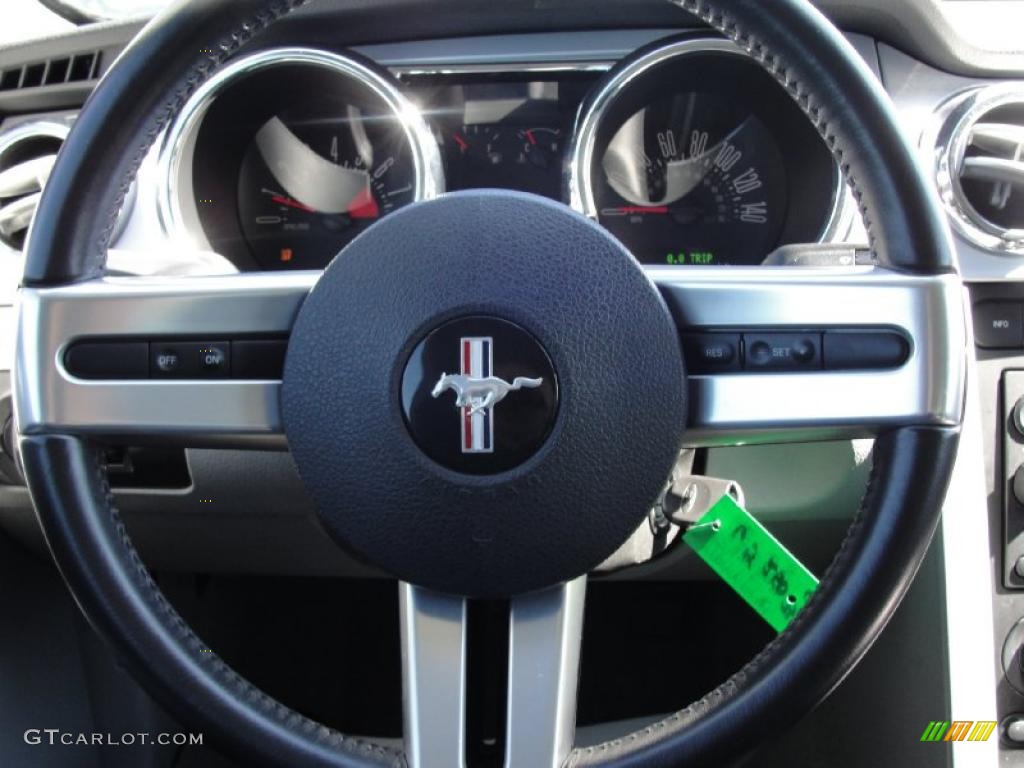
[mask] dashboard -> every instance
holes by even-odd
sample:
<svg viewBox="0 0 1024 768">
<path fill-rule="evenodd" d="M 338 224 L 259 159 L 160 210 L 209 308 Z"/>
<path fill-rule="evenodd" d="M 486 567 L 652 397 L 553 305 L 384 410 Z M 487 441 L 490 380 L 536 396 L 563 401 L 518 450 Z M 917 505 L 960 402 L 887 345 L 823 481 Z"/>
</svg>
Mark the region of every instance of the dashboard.
<svg viewBox="0 0 1024 768">
<path fill-rule="evenodd" d="M 482 66 L 383 68 L 361 54 L 302 47 L 265 49 L 237 59 L 196 92 L 166 133 L 160 146 L 161 222 L 168 236 L 188 239 L 224 256 L 240 271 L 321 269 L 372 223 L 410 203 L 465 189 L 494 188 L 518 190 L 565 202 L 614 234 L 642 263 L 662 266 L 757 265 L 782 245 L 830 240 L 850 227 L 850 201 L 838 167 L 815 128 L 779 84 L 733 44 L 702 32 L 658 38 L 617 62 L 580 62 L 512 67 Z"/>
</svg>

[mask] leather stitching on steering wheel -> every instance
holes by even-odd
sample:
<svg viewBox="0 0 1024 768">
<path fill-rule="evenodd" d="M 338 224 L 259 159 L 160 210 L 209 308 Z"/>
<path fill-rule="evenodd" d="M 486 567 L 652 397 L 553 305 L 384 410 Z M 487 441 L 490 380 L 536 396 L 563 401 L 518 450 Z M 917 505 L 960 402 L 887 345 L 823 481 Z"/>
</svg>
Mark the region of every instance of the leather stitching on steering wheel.
<svg viewBox="0 0 1024 768">
<path fill-rule="evenodd" d="M 799 79 L 790 76 L 790 69 L 775 55 L 767 51 L 755 35 L 746 31 L 724 12 L 708 8 L 705 0 L 667 0 L 692 14 L 736 43 L 780 83 L 806 115 L 825 141 L 840 167 L 842 175 L 849 185 L 864 223 L 870 247 L 873 251 L 876 240 L 870 212 L 864 202 L 862 192 L 856 180 L 850 173 L 850 164 L 844 160 L 845 152 L 838 138 L 831 130 L 828 119 L 823 115 L 823 108 L 814 102 L 812 96 Z"/>
<path fill-rule="evenodd" d="M 752 659 L 720 685 L 697 701 L 657 722 L 620 738 L 582 749 L 574 749 L 565 762 L 567 768 L 577 765 L 581 756 L 599 753 L 652 734 L 671 725 L 684 726 L 690 724 L 735 696 L 742 690 L 746 678 L 772 659 L 808 619 L 816 615 L 819 607 L 828 597 L 833 584 L 843 575 L 852 551 L 852 543 L 858 539 L 865 520 L 865 510 L 870 508 L 877 486 L 878 470 L 877 465 L 873 460 L 866 488 L 856 515 L 851 522 L 836 554 L 819 582 L 819 586 L 805 606 L 782 633 L 774 638 Z"/>
<path fill-rule="evenodd" d="M 91 461 L 103 494 L 112 525 L 117 532 L 126 554 L 133 564 L 136 578 L 141 593 L 156 606 L 157 611 L 182 645 L 186 646 L 212 674 L 257 708 L 272 715 L 288 728 L 308 735 L 329 748 L 365 754 L 370 753 L 392 761 L 393 766 L 406 766 L 403 752 L 362 739 L 346 735 L 302 715 L 276 700 L 239 675 L 201 640 L 166 598 L 153 579 L 133 544 L 117 508 L 115 499 L 98 449 L 91 445 Z"/>
</svg>

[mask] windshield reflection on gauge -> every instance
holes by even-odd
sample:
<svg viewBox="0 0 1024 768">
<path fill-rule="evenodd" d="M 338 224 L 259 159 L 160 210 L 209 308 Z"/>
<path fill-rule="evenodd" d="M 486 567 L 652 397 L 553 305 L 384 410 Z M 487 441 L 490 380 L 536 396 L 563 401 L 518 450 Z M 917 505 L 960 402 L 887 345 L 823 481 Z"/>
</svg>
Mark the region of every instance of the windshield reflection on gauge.
<svg viewBox="0 0 1024 768">
<path fill-rule="evenodd" d="M 595 78 L 592 72 L 561 72 L 557 74 L 523 73 L 467 73 L 456 77 L 427 75 L 410 78 L 411 90 L 434 128 L 443 152 L 448 191 L 482 188 L 513 189 L 562 200 L 565 142 L 580 104 Z"/>
<path fill-rule="evenodd" d="M 414 199 L 414 172 L 408 144 L 397 122 L 369 115 L 353 104 L 321 103 L 271 117 L 259 128 L 245 153 L 238 178 L 238 200 L 241 228 L 256 261 L 264 268 L 323 268 L 344 245 L 382 216 Z"/>
<path fill-rule="evenodd" d="M 735 253 L 767 254 L 779 239 L 785 217 L 786 172 L 782 154 L 763 122 L 734 102 L 710 94 L 684 93 L 667 96 L 641 109 L 628 118 L 610 140 L 602 156 L 600 180 L 595 190 L 600 222 L 629 245 L 641 261 L 673 265 L 712 264 L 731 261 Z"/>
</svg>

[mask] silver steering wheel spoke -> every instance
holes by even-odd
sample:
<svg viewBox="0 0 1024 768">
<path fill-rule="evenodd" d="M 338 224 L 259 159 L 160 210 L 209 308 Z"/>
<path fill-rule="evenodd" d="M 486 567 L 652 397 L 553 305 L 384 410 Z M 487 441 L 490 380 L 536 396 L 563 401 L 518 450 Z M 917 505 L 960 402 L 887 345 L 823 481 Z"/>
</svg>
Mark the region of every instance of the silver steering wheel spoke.
<svg viewBox="0 0 1024 768">
<path fill-rule="evenodd" d="M 559 768 L 573 747 L 576 711 L 576 700 L 586 576 L 565 584 L 511 600 L 507 688 L 504 768 Z M 460 766 L 465 765 L 467 600 L 438 594 L 404 583 L 400 587 L 404 696 L 405 745 L 409 767 Z"/>
<path fill-rule="evenodd" d="M 920 276 L 869 266 L 845 267 L 722 267 L 648 268 L 648 273 L 661 290 L 683 337 L 695 333 L 830 332 L 875 329 L 897 332 L 909 341 L 909 357 L 898 367 L 875 370 L 828 370 L 828 361 L 812 370 L 772 371 L 689 372 L 690 411 L 686 439 L 689 446 L 817 440 L 872 436 L 890 428 L 917 424 L 954 425 L 962 409 L 966 338 L 962 289 L 955 275 Z M 232 339 L 288 336 L 299 308 L 319 278 L 318 272 L 275 272 L 193 277 L 107 277 L 65 286 L 23 289 L 16 366 L 18 421 L 23 434 L 63 433 L 145 439 L 197 445 L 285 446 L 279 403 L 281 381 L 228 378 L 194 379 L 86 380 L 73 376 L 63 363 L 66 350 L 77 341 L 96 339 Z"/>
<path fill-rule="evenodd" d="M 59 287 L 23 289 L 15 368 L 18 424 L 22 434 L 62 433 L 174 442 L 188 445 L 285 446 L 279 406 L 280 379 L 208 378 L 83 379 L 70 373 L 65 363 L 66 352 L 75 342 L 96 341 L 226 340 L 287 337 L 301 305 L 319 277 L 317 271 L 182 277 L 107 277 Z"/>
<path fill-rule="evenodd" d="M 653 268 L 648 273 L 662 292 L 682 335 L 719 332 L 746 340 L 757 334 L 808 332 L 820 340 L 824 334 L 865 331 L 896 332 L 908 342 L 907 359 L 899 366 L 873 369 L 833 369 L 826 353 L 809 368 L 792 370 L 759 370 L 745 363 L 743 370 L 719 373 L 694 373 L 693 359 L 687 359 L 690 403 L 686 439 L 689 446 L 825 440 L 873 436 L 892 428 L 914 425 L 956 425 L 961 417 L 967 346 L 963 289 L 956 274 L 919 276 L 871 266 L 829 267 L 715 267 Z"/>
</svg>

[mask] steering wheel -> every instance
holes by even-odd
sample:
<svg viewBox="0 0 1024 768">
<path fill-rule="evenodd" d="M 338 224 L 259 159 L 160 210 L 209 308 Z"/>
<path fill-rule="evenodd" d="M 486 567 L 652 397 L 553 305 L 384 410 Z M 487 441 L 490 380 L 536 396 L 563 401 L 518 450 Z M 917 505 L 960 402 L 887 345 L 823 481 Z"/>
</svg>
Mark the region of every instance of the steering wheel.
<svg viewBox="0 0 1024 768">
<path fill-rule="evenodd" d="M 875 265 L 840 268 L 643 268 L 612 236 L 563 205 L 512 192 L 467 192 L 409 206 L 380 221 L 349 245 L 324 272 L 181 278 L 104 277 L 105 255 L 122 200 L 147 149 L 188 97 L 229 56 L 300 3 L 293 0 L 195 0 L 177 3 L 156 17 L 124 52 L 84 106 L 49 178 L 32 233 L 21 295 L 15 383 L 21 461 L 35 508 L 56 562 L 82 610 L 141 684 L 171 712 L 250 764 L 454 766 L 463 763 L 466 597 L 511 597 L 506 766 L 720 764 L 801 716 L 832 690 L 866 651 L 896 608 L 930 543 L 954 458 L 964 398 L 966 333 L 961 291 L 943 218 L 899 131 L 884 91 L 847 42 L 806 0 L 677 0 L 676 4 L 736 43 L 778 80 L 818 128 L 854 190 L 870 235 Z M 631 535 L 664 488 L 681 446 L 853 437 L 876 438 L 870 486 L 847 537 L 809 604 L 755 659 L 703 699 L 626 739 L 573 750 L 576 684 L 586 574 Z M 162 595 L 129 540 L 104 474 L 99 445 L 112 438 L 210 445 L 288 446 L 328 532 L 349 551 L 400 579 L 405 708 L 404 752 L 345 736 L 270 699 L 209 651 Z M 908 340 L 906 362 L 878 370 L 687 376 L 679 337 L 695 328 L 751 331 L 800 328 L 828 335 L 887 328 Z M 289 336 L 284 380 L 82 380 L 67 371 L 65 352 L 80 341 L 274 336 Z M 430 350 L 459 342 L 523 377 L 492 393 L 497 414 L 520 398 L 536 404 L 523 424 L 496 423 L 491 457 L 481 464 L 424 449 L 436 412 L 462 419 L 445 390 L 466 384 L 439 379 Z"/>
</svg>

